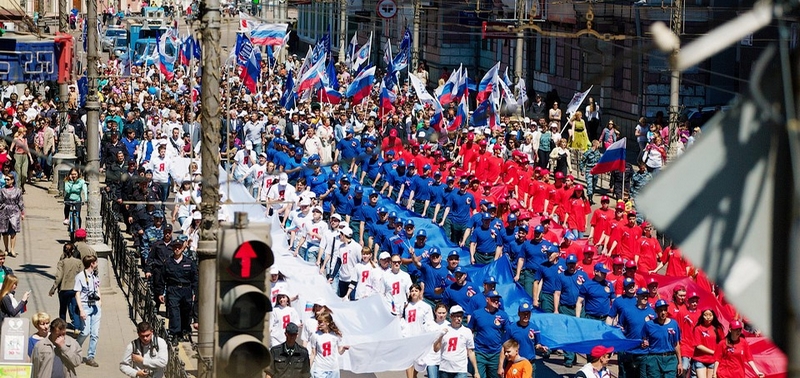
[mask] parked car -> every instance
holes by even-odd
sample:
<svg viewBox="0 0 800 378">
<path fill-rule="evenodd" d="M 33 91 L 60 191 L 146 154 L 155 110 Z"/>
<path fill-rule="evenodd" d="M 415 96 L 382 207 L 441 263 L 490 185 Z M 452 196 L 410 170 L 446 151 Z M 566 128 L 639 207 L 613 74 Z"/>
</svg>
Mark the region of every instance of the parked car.
<svg viewBox="0 0 800 378">
<path fill-rule="evenodd" d="M 117 39 L 127 40 L 127 32 L 124 28 L 118 27 L 110 27 L 106 29 L 101 38 L 101 48 L 103 52 L 111 52 L 118 44 Z"/>
</svg>

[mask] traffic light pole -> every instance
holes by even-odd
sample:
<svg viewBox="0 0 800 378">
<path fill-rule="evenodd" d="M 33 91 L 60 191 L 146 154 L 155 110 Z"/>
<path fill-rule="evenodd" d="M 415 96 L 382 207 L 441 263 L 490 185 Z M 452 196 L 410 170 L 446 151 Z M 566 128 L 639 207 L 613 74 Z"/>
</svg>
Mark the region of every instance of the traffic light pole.
<svg viewBox="0 0 800 378">
<path fill-rule="evenodd" d="M 198 249 L 199 265 L 199 286 L 197 295 L 198 305 L 198 377 L 203 378 L 215 378 L 214 366 L 216 326 L 216 280 L 217 234 L 218 230 L 219 176 L 220 112 L 221 97 L 219 87 L 221 76 L 220 41 L 221 35 L 220 31 L 221 17 L 219 0 L 203 0 L 201 18 L 202 26 L 202 56 L 201 98 L 200 102 L 202 181 L 200 210 L 202 215 L 202 219 Z"/>
</svg>

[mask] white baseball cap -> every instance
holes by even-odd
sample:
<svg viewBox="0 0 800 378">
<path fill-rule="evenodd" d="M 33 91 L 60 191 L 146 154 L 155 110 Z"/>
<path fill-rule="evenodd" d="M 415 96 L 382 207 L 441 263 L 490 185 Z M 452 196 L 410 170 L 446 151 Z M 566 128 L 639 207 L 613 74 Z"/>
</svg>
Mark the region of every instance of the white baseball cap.
<svg viewBox="0 0 800 378">
<path fill-rule="evenodd" d="M 349 227 L 345 227 L 340 230 L 340 233 L 348 237 L 352 237 L 353 235 L 353 230 Z"/>
<path fill-rule="evenodd" d="M 285 173 L 280 173 L 279 178 L 279 184 L 282 185 L 287 185 L 288 183 L 288 175 Z"/>
<path fill-rule="evenodd" d="M 311 205 L 311 203 L 310 199 L 307 198 L 303 198 L 299 203 L 300 206 L 307 206 Z"/>
<path fill-rule="evenodd" d="M 335 219 L 334 218 L 340 221 L 342 220 L 341 214 L 340 216 L 338 213 L 335 213 L 331 215 L 331 219 Z"/>
<path fill-rule="evenodd" d="M 245 142 L 245 147 L 247 150 L 251 150 L 253 147 L 253 145 L 252 141 L 249 140 Z"/>
<path fill-rule="evenodd" d="M 464 313 L 464 309 L 460 306 L 459 305 L 455 305 L 453 306 L 452 306 L 449 313 L 452 315 L 456 313 Z"/>
<path fill-rule="evenodd" d="M 384 251 L 385 252 L 381 252 L 378 257 L 379 259 L 380 260 L 387 259 L 391 258 L 391 256 L 388 252 Z"/>
</svg>

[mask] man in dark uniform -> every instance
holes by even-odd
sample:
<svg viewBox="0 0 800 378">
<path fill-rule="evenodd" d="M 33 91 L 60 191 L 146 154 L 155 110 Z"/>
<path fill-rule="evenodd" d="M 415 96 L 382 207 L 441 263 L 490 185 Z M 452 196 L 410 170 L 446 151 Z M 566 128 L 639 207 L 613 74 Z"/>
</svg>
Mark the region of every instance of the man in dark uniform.
<svg viewBox="0 0 800 378">
<path fill-rule="evenodd" d="M 168 314 L 170 340 L 174 347 L 180 339 L 188 340 L 191 330 L 191 317 L 193 306 L 198 287 L 198 268 L 193 261 L 183 256 L 184 242 L 176 240 L 169 244 L 173 251 L 172 257 L 167 259 L 162 270 L 163 284 L 159 285 L 156 292 L 160 294 L 159 301 L 166 304 Z"/>
<path fill-rule="evenodd" d="M 168 223 L 164 225 L 163 238 L 156 241 L 150 246 L 150 252 L 144 265 L 143 270 L 147 279 L 152 279 L 151 286 L 154 291 L 154 299 L 156 303 L 155 311 L 159 312 L 161 303 L 158 297 L 162 294 L 155 288 L 163 286 L 163 278 L 161 274 L 166 261 L 173 255 L 173 251 L 170 245 L 173 240 L 173 226 Z"/>
<path fill-rule="evenodd" d="M 289 323 L 285 330 L 286 342 L 272 347 L 270 350 L 272 356 L 273 362 L 266 371 L 269 378 L 310 378 L 310 357 L 307 349 L 297 343 L 299 328 L 295 323 Z"/>
</svg>

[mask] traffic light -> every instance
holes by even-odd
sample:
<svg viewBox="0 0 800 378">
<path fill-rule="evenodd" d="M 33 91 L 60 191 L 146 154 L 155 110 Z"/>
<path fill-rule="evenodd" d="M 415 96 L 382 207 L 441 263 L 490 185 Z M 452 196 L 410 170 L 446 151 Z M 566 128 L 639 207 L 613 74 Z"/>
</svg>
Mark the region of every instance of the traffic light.
<svg viewBox="0 0 800 378">
<path fill-rule="evenodd" d="M 220 230 L 218 241 L 218 326 L 216 370 L 218 377 L 262 377 L 262 371 L 271 364 L 267 315 L 272 309 L 269 283 L 266 272 L 275 260 L 270 246 L 269 229 L 261 227 L 256 228 L 232 227 Z"/>
</svg>

